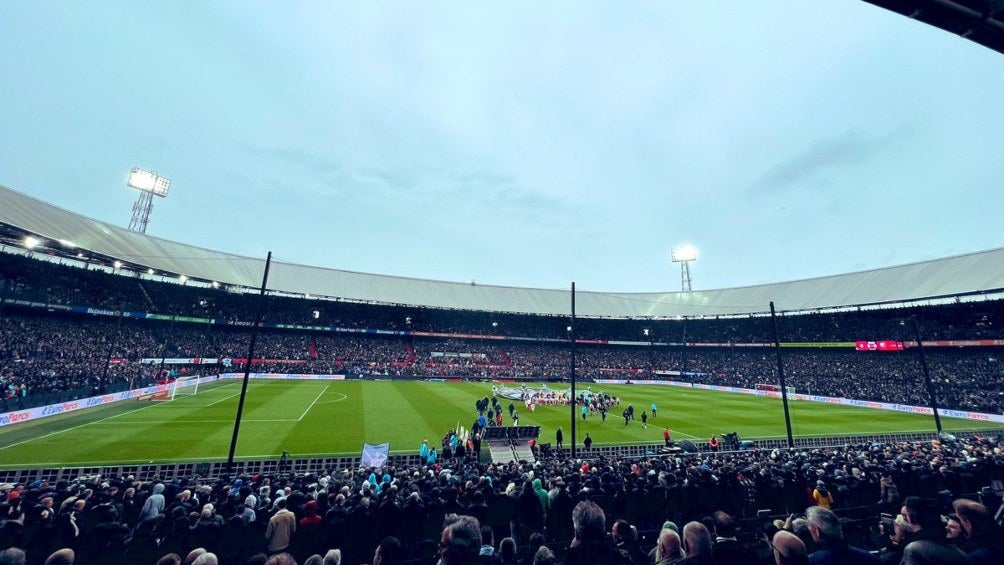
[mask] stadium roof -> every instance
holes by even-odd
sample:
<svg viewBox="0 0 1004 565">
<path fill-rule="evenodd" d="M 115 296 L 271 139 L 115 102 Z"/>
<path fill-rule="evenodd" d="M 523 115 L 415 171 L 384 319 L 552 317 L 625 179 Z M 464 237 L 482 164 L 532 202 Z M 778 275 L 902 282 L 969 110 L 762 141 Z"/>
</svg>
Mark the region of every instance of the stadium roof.
<svg viewBox="0 0 1004 565">
<path fill-rule="evenodd" d="M 867 2 L 958 35 L 962 37 L 1004 54 L 1004 0 L 864 0 Z"/>
<path fill-rule="evenodd" d="M 1004 290 L 1004 248 L 881 269 L 810 279 L 736 288 L 687 292 L 612 293 L 580 291 L 576 293 L 576 314 L 581 316 L 626 318 L 737 315 L 766 312 L 772 300 L 780 312 L 892 303 L 993 292 Z M 265 260 L 214 251 L 130 231 L 74 213 L 0 186 L 0 223 L 19 232 L 39 237 L 45 249 L 70 255 L 83 251 L 111 259 L 118 259 L 138 269 L 151 268 L 159 272 L 251 288 L 260 287 Z M 268 281 L 269 290 L 367 302 L 482 311 L 567 315 L 570 310 L 570 291 L 508 287 L 417 279 L 362 273 L 273 261 Z"/>
</svg>

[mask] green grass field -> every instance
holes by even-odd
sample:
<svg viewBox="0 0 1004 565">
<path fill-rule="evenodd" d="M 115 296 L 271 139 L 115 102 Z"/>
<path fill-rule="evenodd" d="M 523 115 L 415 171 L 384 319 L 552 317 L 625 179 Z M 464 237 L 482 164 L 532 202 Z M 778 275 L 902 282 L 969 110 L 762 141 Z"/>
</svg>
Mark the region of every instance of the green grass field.
<svg viewBox="0 0 1004 565">
<path fill-rule="evenodd" d="M 392 453 L 416 452 L 423 438 L 435 442 L 458 423 L 469 427 L 475 418 L 474 401 L 491 393 L 490 383 L 387 382 L 373 381 L 252 381 L 249 386 L 237 450 L 237 458 L 277 457 L 284 450 L 296 457 L 360 454 L 363 442 L 390 443 Z M 180 396 L 172 402 L 127 401 L 0 429 L 0 468 L 61 467 L 222 460 L 227 458 L 240 390 L 239 380 L 201 385 L 197 396 Z M 653 385 L 591 385 L 593 390 L 617 395 L 635 406 L 638 414 L 656 401 L 659 415 L 645 429 L 638 420 L 626 426 L 618 411 L 603 423 L 597 414 L 577 422 L 579 439 L 589 432 L 595 445 L 662 442 L 662 427 L 669 427 L 675 440 L 690 439 L 705 441 L 713 433 L 738 431 L 744 439 L 785 436 L 781 401 L 745 395 Z M 793 402 L 790 411 L 795 436 L 934 431 L 932 417 L 808 402 Z M 562 426 L 567 444 L 570 439 L 570 407 L 544 406 L 531 413 L 517 403 L 521 425 L 541 425 L 541 441 L 553 441 L 556 428 Z M 941 420 L 946 431 L 1000 426 L 945 418 Z"/>
</svg>

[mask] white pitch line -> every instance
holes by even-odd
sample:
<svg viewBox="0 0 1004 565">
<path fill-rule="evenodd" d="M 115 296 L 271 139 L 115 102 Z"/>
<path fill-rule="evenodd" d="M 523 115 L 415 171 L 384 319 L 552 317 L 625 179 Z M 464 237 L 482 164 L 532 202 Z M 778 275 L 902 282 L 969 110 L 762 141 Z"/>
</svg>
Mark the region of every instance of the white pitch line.
<svg viewBox="0 0 1004 565">
<path fill-rule="evenodd" d="M 228 420 L 184 420 L 174 424 L 233 424 L 233 419 Z M 241 423 L 272 422 L 295 422 L 300 421 L 295 419 L 246 419 L 242 418 Z M 163 422 L 153 421 L 129 421 L 121 422 L 115 422 L 115 424 L 142 425 L 159 424 Z M 95 424 L 100 422 L 91 422 Z"/>
<path fill-rule="evenodd" d="M 47 434 L 4 446 L 0 446 L 0 450 L 3 450 L 20 445 L 78 429 L 90 425 L 102 422 L 125 415 L 130 414 L 156 406 L 162 405 L 158 403 L 150 403 L 149 405 L 140 408 L 101 419 L 60 430 L 55 431 Z"/>
<path fill-rule="evenodd" d="M 229 399 L 240 395 L 240 392 L 238 392 L 226 397 L 222 399 L 206 405 L 206 407 L 210 407 Z"/>
<path fill-rule="evenodd" d="M 677 430 L 674 430 L 670 428 L 670 432 L 673 434 L 677 434 L 685 436 L 689 438 L 697 439 L 701 439 L 697 436 L 693 435 Z"/>
<path fill-rule="evenodd" d="M 332 400 L 328 400 L 317 402 L 315 403 L 318 404 L 323 404 L 330 403 L 341 402 L 347 399 L 347 395 L 343 393 L 335 393 L 341 395 L 341 398 L 336 399 Z"/>
<path fill-rule="evenodd" d="M 311 403 L 297 421 L 302 421 L 302 420 L 320 398 L 327 390 L 330 385 L 326 385 L 322 391 L 318 395 Z"/>
</svg>

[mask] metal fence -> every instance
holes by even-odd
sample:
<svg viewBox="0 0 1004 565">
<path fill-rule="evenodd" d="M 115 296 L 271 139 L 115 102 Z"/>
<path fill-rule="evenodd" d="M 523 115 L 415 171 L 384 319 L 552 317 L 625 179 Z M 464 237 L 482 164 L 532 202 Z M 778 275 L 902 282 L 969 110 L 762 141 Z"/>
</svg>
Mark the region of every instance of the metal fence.
<svg viewBox="0 0 1004 565">
<path fill-rule="evenodd" d="M 136 465 L 117 465 L 0 470 L 0 483 L 23 483 L 41 480 L 50 482 L 100 476 L 107 477 L 133 476 L 139 480 L 150 480 L 156 478 L 167 481 L 186 478 L 198 478 L 213 479 L 225 476 L 270 475 L 293 473 L 300 475 L 359 469 L 360 456 L 334 456 L 328 457 L 298 458 L 294 456 L 235 461 L 233 469 L 228 474 L 225 461 L 209 461 L 198 463 L 167 463 Z M 801 437 L 795 438 L 795 447 L 801 449 L 864 444 L 930 441 L 940 438 L 935 432 L 927 433 L 855 435 L 851 436 Z M 688 456 L 686 452 L 676 449 L 667 452 L 663 443 L 594 446 L 590 449 L 577 448 L 577 459 L 588 460 L 600 458 L 639 458 L 669 456 Z M 416 453 L 408 455 L 390 455 L 389 463 L 396 466 L 418 467 L 426 462 Z M 765 439 L 752 439 L 753 445 L 748 449 L 787 449 L 787 439 L 769 438 Z M 975 430 L 952 432 L 956 438 L 970 438 L 975 435 L 991 437 L 1004 436 L 1003 430 Z M 699 451 L 688 455 L 702 456 L 709 452 L 708 444 L 694 444 Z M 567 448 L 563 450 L 551 450 L 551 456 L 556 458 L 567 457 L 569 452 Z"/>
</svg>

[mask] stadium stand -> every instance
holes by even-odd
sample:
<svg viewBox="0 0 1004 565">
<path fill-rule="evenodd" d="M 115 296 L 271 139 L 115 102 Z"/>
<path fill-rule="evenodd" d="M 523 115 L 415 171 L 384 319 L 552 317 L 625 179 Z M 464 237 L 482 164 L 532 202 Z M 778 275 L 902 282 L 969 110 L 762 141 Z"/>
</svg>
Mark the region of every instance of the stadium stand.
<svg viewBox="0 0 1004 565">
<path fill-rule="evenodd" d="M 820 486 L 831 494 L 847 540 L 895 561 L 917 533 L 885 521 L 880 512 L 898 511 L 906 496 L 921 496 L 925 506 L 949 515 L 952 503 L 973 518 L 962 542 L 936 541 L 975 555 L 1001 556 L 999 528 L 993 521 L 1004 479 L 1001 437 L 960 434 L 957 439 L 931 437 L 801 438 L 794 449 L 767 441 L 742 451 L 683 453 L 648 445 L 596 447 L 573 461 L 557 449 L 535 460 L 525 456 L 500 465 L 442 460 L 431 467 L 417 456 L 397 457 L 381 470 L 359 468 L 359 458 L 240 462 L 229 476 L 218 463 L 0 472 L 0 552 L 23 549 L 28 563 L 41 563 L 61 547 L 74 550 L 77 563 L 155 563 L 163 555 L 206 548 L 223 563 L 258 562 L 285 516 L 277 501 L 283 498 L 297 525 L 286 547 L 296 562 L 339 548 L 344 563 L 369 563 L 382 539 L 396 538 L 410 563 L 435 563 L 447 514 L 474 515 L 499 541 L 514 536 L 521 559 L 532 560 L 530 534 L 538 532 L 559 560 L 565 559 L 575 534 L 572 508 L 586 500 L 603 511 L 604 533 L 619 519 L 639 530 L 641 551 L 654 548 L 666 519 L 682 526 L 703 519 L 720 538 L 734 537 L 731 527 L 716 511 L 732 516 L 744 554 L 767 558 L 770 550 L 761 534 L 769 516 L 819 550 L 800 520 L 783 520 L 806 512 Z M 138 387 L 164 377 L 157 359 L 214 359 L 215 364 L 173 362 L 165 366 L 178 375 L 242 370 L 255 297 L 240 289 L 188 286 L 0 253 L 0 376 L 4 411 Z M 258 371 L 339 374 L 355 377 L 567 380 L 569 356 L 565 317 L 425 309 L 270 295 L 257 351 Z M 920 380 L 916 347 L 893 352 L 855 351 L 855 341 L 911 341 L 913 329 L 903 322 L 914 315 L 923 329 L 928 363 L 943 406 L 1002 414 L 1004 375 L 1000 364 L 1002 301 L 989 300 L 782 316 L 779 329 L 788 384 L 799 392 L 923 405 L 928 401 Z M 705 384 L 748 387 L 776 381 L 770 322 L 761 316 L 677 320 L 579 319 L 576 371 L 582 379 L 676 379 Z M 598 544 L 628 543 L 619 535 Z M 453 528 L 446 537 L 463 535 L 463 528 Z"/>
</svg>

